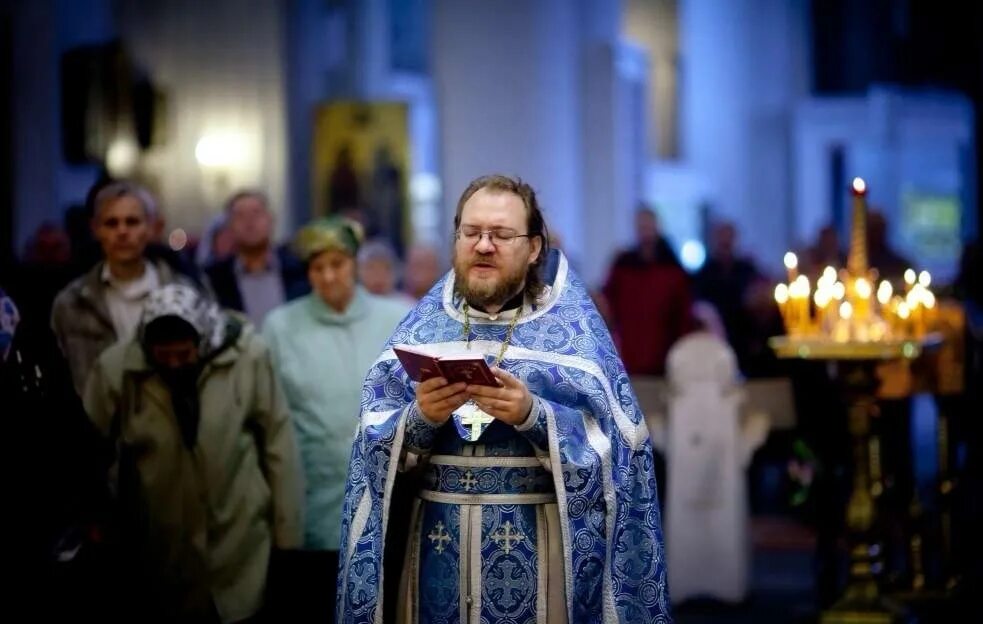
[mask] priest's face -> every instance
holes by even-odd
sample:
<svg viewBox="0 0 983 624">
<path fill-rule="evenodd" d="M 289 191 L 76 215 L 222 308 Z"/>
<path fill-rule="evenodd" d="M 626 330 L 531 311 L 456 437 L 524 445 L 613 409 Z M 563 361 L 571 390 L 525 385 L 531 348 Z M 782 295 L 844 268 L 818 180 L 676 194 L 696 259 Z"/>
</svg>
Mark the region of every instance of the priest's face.
<svg viewBox="0 0 983 624">
<path fill-rule="evenodd" d="M 454 254 L 455 288 L 471 305 L 487 309 L 500 307 L 522 288 L 530 265 L 536 261 L 541 250 L 542 241 L 538 236 L 529 237 L 526 209 L 520 197 L 512 193 L 492 191 L 484 187 L 474 193 L 464 204 L 455 241 Z"/>
</svg>

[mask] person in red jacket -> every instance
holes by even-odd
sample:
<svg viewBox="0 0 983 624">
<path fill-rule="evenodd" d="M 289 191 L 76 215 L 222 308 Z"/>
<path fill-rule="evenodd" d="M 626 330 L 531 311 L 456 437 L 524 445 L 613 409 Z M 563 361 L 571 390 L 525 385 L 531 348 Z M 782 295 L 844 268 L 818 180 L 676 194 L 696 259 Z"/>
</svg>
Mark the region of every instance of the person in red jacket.
<svg viewBox="0 0 983 624">
<path fill-rule="evenodd" d="M 656 214 L 651 208 L 643 205 L 636 211 L 635 219 L 637 246 L 617 254 L 603 289 L 606 315 L 616 339 L 625 366 L 629 374 L 663 375 L 665 369 L 665 360 L 670 347 L 680 337 L 693 329 L 689 280 L 668 243 L 660 234 Z"/>
</svg>

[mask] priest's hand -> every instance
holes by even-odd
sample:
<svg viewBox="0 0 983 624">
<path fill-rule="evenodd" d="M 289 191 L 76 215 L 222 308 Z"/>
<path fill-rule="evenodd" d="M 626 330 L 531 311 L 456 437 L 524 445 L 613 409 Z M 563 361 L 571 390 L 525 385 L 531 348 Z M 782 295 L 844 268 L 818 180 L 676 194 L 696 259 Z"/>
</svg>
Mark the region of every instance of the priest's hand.
<svg viewBox="0 0 983 624">
<path fill-rule="evenodd" d="M 497 419 L 511 425 L 521 425 L 527 418 L 531 412 L 533 398 L 527 387 L 522 381 L 505 370 L 495 367 L 492 372 L 502 385 L 498 388 L 481 385 L 467 385 L 467 392 L 473 400 L 483 411 Z"/>
<path fill-rule="evenodd" d="M 434 423 L 442 424 L 446 422 L 452 413 L 470 398 L 466 391 L 467 385 L 462 382 L 451 385 L 442 376 L 421 382 L 416 389 L 416 398 L 420 411 L 426 419 Z"/>
</svg>

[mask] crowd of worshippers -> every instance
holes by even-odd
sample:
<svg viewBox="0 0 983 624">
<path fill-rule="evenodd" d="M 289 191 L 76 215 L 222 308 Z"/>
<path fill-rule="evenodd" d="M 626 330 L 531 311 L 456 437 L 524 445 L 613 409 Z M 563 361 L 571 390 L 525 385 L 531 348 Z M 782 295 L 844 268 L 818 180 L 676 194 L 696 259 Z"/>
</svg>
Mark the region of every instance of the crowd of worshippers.
<svg viewBox="0 0 983 624">
<path fill-rule="evenodd" d="M 16 270 L 4 276 L 0 298 L 0 381 L 15 465 L 27 468 L 7 488 L 26 511 L 15 516 L 13 566 L 18 599 L 39 617 L 97 617 L 110 621 L 241 622 L 288 617 L 289 621 L 331 621 L 359 602 L 382 596 L 382 574 L 371 589 L 344 550 L 350 532 L 367 528 L 353 517 L 351 466 L 367 472 L 367 462 L 353 456 L 371 442 L 351 444 L 370 386 L 366 375 L 397 331 L 416 324 L 433 338 L 432 303 L 450 295 L 475 337 L 508 326 L 496 364 L 510 347 L 535 347 L 559 317 L 540 311 L 517 325 L 526 308 L 552 296 L 551 305 L 589 306 L 593 333 L 605 323 L 559 250 L 548 250 L 550 237 L 531 186 L 495 175 L 474 182 L 459 201 L 452 255 L 458 275 L 445 281 L 438 248 L 412 245 L 402 263 L 386 240 L 366 240 L 360 222 L 340 215 L 314 219 L 281 246 L 273 245 L 274 216 L 265 193 L 248 189 L 231 196 L 194 249 L 175 250 L 165 243 L 165 220 L 148 190 L 129 181 L 108 181 L 93 189 L 87 202 L 93 245 L 71 244 L 65 232 L 49 223 L 40 228 Z M 546 407 L 551 388 L 530 394 L 531 379 L 496 371 L 502 390 L 406 385 L 401 401 L 417 392 L 419 409 L 406 414 L 410 455 L 429 455 L 416 446 L 445 444 L 435 433 L 466 400 L 514 427 L 508 440 L 492 425 L 479 448 L 501 442 L 500 452 L 548 453 L 546 414 L 558 415 L 571 390 Z M 553 542 L 540 541 L 518 515 L 504 525 L 505 543 L 540 549 L 543 569 L 531 577 L 553 571 L 549 594 L 535 603 L 553 622 L 601 611 L 623 596 L 602 596 L 601 574 L 622 575 L 614 568 L 588 573 L 589 597 L 567 585 L 558 546 L 561 516 L 575 527 L 588 519 L 556 512 L 556 493 L 540 507 L 541 533 L 551 532 Z M 631 573 L 647 593 L 628 613 L 668 614 L 662 539 L 654 475 L 636 466 L 631 490 L 638 518 L 625 516 L 641 568 Z M 394 598 L 417 603 L 431 587 L 390 587 L 401 576 L 390 574 L 386 621 Z M 652 454 L 647 438 L 625 429 L 635 459 Z M 485 292 L 460 275 L 462 270 L 501 284 Z M 605 371 L 602 383 L 624 389 L 624 368 Z M 598 549 L 623 531 L 611 524 L 591 542 Z M 615 343 L 595 337 L 591 343 L 616 355 Z M 594 489 L 595 510 L 614 493 Z M 66 219 L 75 239 L 81 219 L 76 213 Z M 597 422 L 612 426 L 612 414 L 600 411 Z M 565 449 L 553 469 L 568 470 Z M 522 606 L 508 595 L 498 608 Z M 565 286 L 542 282 L 543 271 Z M 605 560 L 602 553 L 576 565 Z M 581 465 L 580 487 L 589 488 Z M 670 331 L 685 330 L 682 319 Z"/>
<path fill-rule="evenodd" d="M 361 223 L 345 216 L 322 217 L 303 226 L 282 246 L 273 245 L 274 215 L 265 193 L 249 189 L 233 194 L 194 248 L 176 251 L 164 242 L 165 223 L 150 192 L 129 181 L 108 181 L 89 193 L 87 219 L 69 218 L 69 231 L 89 221 L 95 247 L 69 244 L 67 234 L 53 225 L 42 225 L 0 295 L 3 404 L 12 412 L 13 460 L 29 468 L 29 477 L 15 479 L 9 488 L 30 512 L 20 515 L 14 562 L 21 562 L 23 596 L 60 595 L 68 598 L 34 608 L 128 620 L 137 612 L 147 621 L 237 622 L 290 612 L 295 621 L 332 621 L 338 572 L 353 574 L 342 548 L 352 512 L 350 465 L 366 469 L 351 444 L 370 386 L 366 374 L 397 332 L 406 340 L 407 327 L 448 293 L 468 292 L 469 279 L 450 273 L 453 290 L 444 288 L 440 249 L 425 245 L 409 246 L 404 263 L 386 239 L 366 240 Z M 602 288 L 586 293 L 591 312 L 609 331 L 623 374 L 663 376 L 671 346 L 698 327 L 729 341 L 744 375 L 771 374 L 766 338 L 781 331 L 781 321 L 770 296 L 771 282 L 737 251 L 735 227 L 725 222 L 713 226 L 708 262 L 692 276 L 682 268 L 652 209 L 642 205 L 635 213 L 636 243 L 616 256 Z M 530 259 L 498 289 L 477 297 L 519 319 L 527 299 L 550 298 L 551 282 L 559 270 L 559 239 L 548 232 L 530 186 L 495 176 L 473 182 L 458 202 L 453 249 L 454 268 L 485 274 L 505 265 L 457 265 L 467 254 L 492 259 L 525 249 Z M 468 201 L 502 219 L 492 199 L 500 195 L 519 201 L 541 221 L 534 232 L 461 222 Z M 828 230 L 804 258 L 816 266 L 842 261 L 834 231 Z M 516 428 L 535 445 L 549 445 L 537 436 L 535 401 Z M 884 245 L 872 246 L 881 266 L 907 266 Z M 407 435 L 431 422 L 426 411 L 407 415 Z M 650 575 L 664 585 L 660 559 L 653 550 Z M 500 313 L 478 308 L 479 320 L 493 327 Z M 526 388 L 530 377 L 504 379 L 504 389 Z M 655 602 L 639 609 L 669 610 L 654 584 Z M 655 516 L 651 548 L 661 550 L 661 529 Z M 711 314 L 693 314 L 696 300 L 711 304 Z M 435 321 L 425 333 L 433 343 L 443 325 Z M 503 354 L 516 328 L 512 321 L 502 341 Z M 465 333 L 470 326 L 469 297 L 464 299 Z M 511 292 L 531 280 L 539 290 Z M 530 335 L 530 344 L 545 349 L 542 336 Z M 389 591 L 402 597 L 410 590 L 395 585 Z M 547 510 L 543 527 L 559 522 Z M 460 393 L 435 401 L 459 401 Z"/>
<path fill-rule="evenodd" d="M 234 193 L 196 250 L 175 251 L 163 242 L 164 221 L 150 192 L 135 183 L 120 181 L 101 184 L 90 195 L 91 232 L 99 253 L 94 254 L 83 244 L 72 249 L 66 234 L 48 223 L 39 230 L 18 268 L 3 278 L 0 342 L 3 397 L 17 439 L 39 442 L 22 456 L 32 475 L 15 483 L 32 512 L 23 516 L 16 562 L 23 563 L 25 596 L 72 595 L 75 600 L 44 606 L 25 600 L 36 612 L 104 615 L 128 621 L 137 612 L 166 621 L 240 621 L 255 617 L 278 588 L 266 586 L 268 570 L 290 567 L 280 593 L 305 596 L 297 584 L 309 583 L 306 602 L 295 606 L 302 619 L 329 621 L 339 538 L 340 505 L 363 376 L 399 321 L 441 276 L 439 250 L 422 244 L 409 248 L 406 272 L 398 277 L 397 259 L 383 240 L 366 242 L 359 222 L 339 217 L 318 219 L 306 225 L 284 246 L 273 245 L 274 216 L 265 193 L 250 190 Z M 150 527 L 154 539 L 133 542 L 131 533 Z"/>
</svg>

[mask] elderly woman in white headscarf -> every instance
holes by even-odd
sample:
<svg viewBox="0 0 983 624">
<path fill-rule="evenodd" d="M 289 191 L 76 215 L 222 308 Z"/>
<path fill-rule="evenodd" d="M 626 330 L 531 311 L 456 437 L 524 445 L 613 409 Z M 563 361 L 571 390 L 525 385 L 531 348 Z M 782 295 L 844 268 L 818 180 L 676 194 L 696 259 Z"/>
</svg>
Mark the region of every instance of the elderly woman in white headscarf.
<svg viewBox="0 0 983 624">
<path fill-rule="evenodd" d="M 236 622 L 256 616 L 263 607 L 271 550 L 297 548 L 301 539 L 301 475 L 289 415 L 265 345 L 249 324 L 223 312 L 188 286 L 173 285 L 154 291 L 147 299 L 136 338 L 110 347 L 99 357 L 86 386 L 85 407 L 94 424 L 116 447 L 113 483 L 123 522 L 127 553 L 133 560 L 128 568 L 135 589 L 144 592 L 129 615 L 135 621 Z"/>
</svg>

